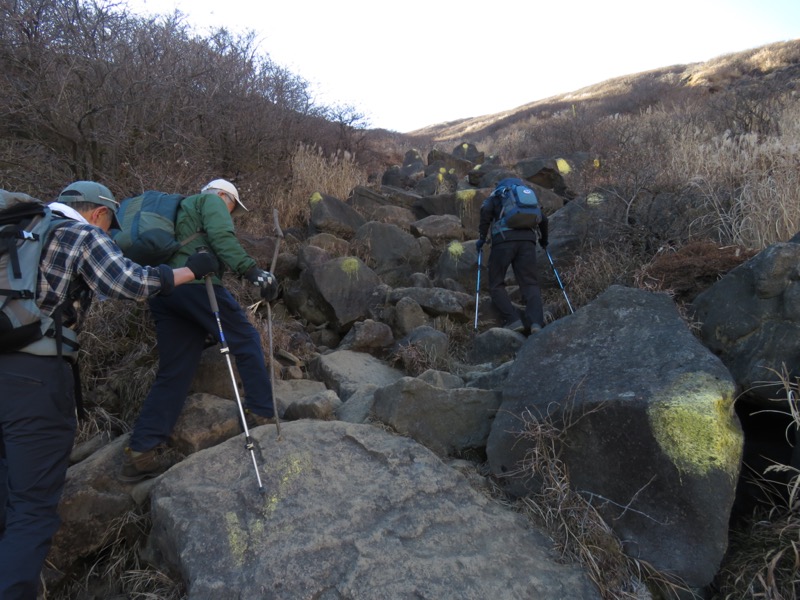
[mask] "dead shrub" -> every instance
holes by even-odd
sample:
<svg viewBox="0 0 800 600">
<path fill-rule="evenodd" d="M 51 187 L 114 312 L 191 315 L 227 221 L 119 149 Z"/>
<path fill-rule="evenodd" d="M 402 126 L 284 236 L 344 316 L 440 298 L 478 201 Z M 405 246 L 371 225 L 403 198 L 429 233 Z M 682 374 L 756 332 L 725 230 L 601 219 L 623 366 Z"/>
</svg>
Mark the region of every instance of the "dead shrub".
<svg viewBox="0 0 800 600">
<path fill-rule="evenodd" d="M 636 284 L 639 288 L 655 291 L 669 291 L 677 303 L 690 303 L 698 294 L 707 289 L 727 273 L 755 255 L 755 251 L 736 246 L 723 246 L 710 240 L 698 240 L 677 248 L 665 248 L 658 252 L 651 262 L 645 264 L 635 277 Z"/>
<path fill-rule="evenodd" d="M 280 211 L 282 221 L 286 227 L 304 227 L 309 217 L 309 201 L 313 193 L 326 194 L 345 201 L 354 187 L 367 184 L 368 177 L 365 169 L 359 165 L 353 155 L 341 151 L 327 156 L 321 147 L 300 144 L 291 157 L 291 182 L 289 191 L 275 198 L 274 206 Z"/>
</svg>

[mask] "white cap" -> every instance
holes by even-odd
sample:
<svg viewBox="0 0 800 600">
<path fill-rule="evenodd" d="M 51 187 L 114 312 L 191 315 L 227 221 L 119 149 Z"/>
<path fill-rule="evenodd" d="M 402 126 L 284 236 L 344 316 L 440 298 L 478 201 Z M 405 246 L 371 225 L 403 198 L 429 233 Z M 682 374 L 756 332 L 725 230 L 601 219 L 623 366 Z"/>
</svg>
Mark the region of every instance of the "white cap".
<svg viewBox="0 0 800 600">
<path fill-rule="evenodd" d="M 248 210 L 240 200 L 237 188 L 233 184 L 226 180 L 222 179 L 215 179 L 201 189 L 201 193 L 211 192 L 217 190 L 227 193 L 234 198 L 238 206 L 247 211 Z"/>
</svg>

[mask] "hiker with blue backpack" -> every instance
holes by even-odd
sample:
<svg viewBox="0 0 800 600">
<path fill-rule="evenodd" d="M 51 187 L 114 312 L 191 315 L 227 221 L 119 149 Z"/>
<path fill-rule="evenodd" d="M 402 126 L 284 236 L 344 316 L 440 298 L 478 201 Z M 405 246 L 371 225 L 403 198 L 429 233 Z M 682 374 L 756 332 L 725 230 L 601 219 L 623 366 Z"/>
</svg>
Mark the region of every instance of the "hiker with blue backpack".
<svg viewBox="0 0 800 600">
<path fill-rule="evenodd" d="M 108 187 L 92 181 L 79 181 L 67 186 L 50 206 L 27 195 L 0 190 L 0 398 L 0 598 L 35 600 L 41 571 L 60 521 L 56 510 L 63 489 L 76 429 L 76 401 L 81 387 L 74 370 L 78 349 L 75 327 L 80 321 L 80 309 L 88 308 L 92 296 L 140 301 L 172 292 L 176 286 L 201 278 L 218 268 L 211 254 L 187 256 L 181 266 L 143 267 L 127 259 L 106 232 L 117 225 L 117 203 Z"/>
<path fill-rule="evenodd" d="M 168 297 L 153 297 L 148 304 L 155 322 L 159 357 L 156 379 L 143 404 L 124 452 L 119 480 L 134 482 L 161 474 L 179 460 L 168 441 L 185 403 L 197 367 L 209 336 L 220 343 L 220 325 L 242 381 L 245 399 L 247 426 L 252 427 L 275 422 L 271 382 L 259 334 L 231 293 L 224 286 L 217 274 L 211 279 L 218 310 L 212 310 L 210 295 L 202 281 L 181 287 Z M 259 288 L 261 297 L 269 302 L 278 295 L 278 282 L 270 272 L 260 269 L 236 238 L 232 216 L 237 210 L 247 210 L 240 198 L 237 188 L 228 180 L 216 179 L 204 186 L 199 194 L 178 198 L 174 228 L 177 249 L 166 264 L 177 265 L 202 248 L 214 255 L 222 265 Z M 125 200 L 121 211 L 122 231 L 116 237 L 127 245 L 131 237 Z M 140 202 L 136 197 L 131 203 Z"/>
<path fill-rule="evenodd" d="M 506 178 L 497 183 L 494 190 L 482 203 L 480 211 L 479 235 L 476 246 L 480 256 L 490 233 L 491 250 L 489 260 L 489 286 L 492 303 L 502 316 L 503 327 L 525 334 L 539 331 L 544 325 L 543 307 L 537 273 L 536 252 L 537 239 L 542 249 L 548 246 L 548 219 L 542 210 L 534 191 L 519 178 Z M 509 266 L 512 267 L 525 307 L 522 316 L 513 304 L 506 289 L 505 279 Z"/>
</svg>

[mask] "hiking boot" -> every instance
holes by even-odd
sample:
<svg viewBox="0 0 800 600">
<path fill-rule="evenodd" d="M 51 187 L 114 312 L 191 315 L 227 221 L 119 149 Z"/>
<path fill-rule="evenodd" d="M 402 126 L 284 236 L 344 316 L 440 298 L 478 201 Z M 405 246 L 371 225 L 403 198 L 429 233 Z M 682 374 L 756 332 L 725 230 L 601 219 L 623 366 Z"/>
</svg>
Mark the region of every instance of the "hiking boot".
<svg viewBox="0 0 800 600">
<path fill-rule="evenodd" d="M 147 451 L 137 452 L 126 446 L 118 479 L 124 482 L 136 482 L 146 479 L 155 477 L 166 471 L 180 460 L 180 456 L 172 449 L 162 443 Z"/>
<path fill-rule="evenodd" d="M 253 412 L 246 408 L 245 415 L 247 425 L 249 429 L 265 425 L 270 425 L 276 423 L 276 419 L 272 416 L 268 417 Z"/>
<path fill-rule="evenodd" d="M 524 332 L 525 327 L 521 320 L 517 320 L 508 324 L 504 325 L 504 329 L 511 330 L 520 333 Z"/>
<path fill-rule="evenodd" d="M 541 331 L 542 327 L 538 324 L 534 323 L 535 324 L 532 324 L 528 333 L 531 334 L 537 333 Z"/>
</svg>

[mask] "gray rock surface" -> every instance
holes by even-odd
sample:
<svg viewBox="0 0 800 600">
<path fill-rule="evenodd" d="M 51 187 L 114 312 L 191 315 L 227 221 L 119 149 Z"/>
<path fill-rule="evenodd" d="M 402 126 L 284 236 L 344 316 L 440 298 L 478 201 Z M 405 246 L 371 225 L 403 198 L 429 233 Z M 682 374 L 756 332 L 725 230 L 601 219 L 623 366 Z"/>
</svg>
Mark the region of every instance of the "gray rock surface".
<svg viewBox="0 0 800 600">
<path fill-rule="evenodd" d="M 433 453 L 413 441 L 367 425 L 302 421 L 286 423 L 281 442 L 257 429 L 253 433 L 266 459 L 260 464 L 266 493 L 259 494 L 252 465 L 236 439 L 192 456 L 164 476 L 152 491 L 152 531 L 148 545 L 150 558 L 181 573 L 188 584 L 188 600 L 248 598 L 348 598 L 364 600 L 414 598 L 447 600 L 600 598 L 599 593 L 579 569 L 558 563 L 547 539 L 526 526 L 525 520 L 474 489 L 463 475 L 442 463 Z"/>
</svg>

